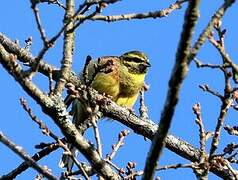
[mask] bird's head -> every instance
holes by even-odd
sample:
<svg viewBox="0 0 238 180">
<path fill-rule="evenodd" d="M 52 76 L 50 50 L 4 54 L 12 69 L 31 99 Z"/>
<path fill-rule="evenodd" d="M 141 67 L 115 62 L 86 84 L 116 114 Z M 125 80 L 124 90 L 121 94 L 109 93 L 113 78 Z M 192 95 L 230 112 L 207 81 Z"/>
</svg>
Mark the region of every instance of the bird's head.
<svg viewBox="0 0 238 180">
<path fill-rule="evenodd" d="M 123 65 L 125 65 L 130 73 L 137 74 L 145 74 L 150 66 L 149 60 L 147 56 L 143 53 L 139 51 L 129 51 L 120 56 L 120 59 Z"/>
</svg>

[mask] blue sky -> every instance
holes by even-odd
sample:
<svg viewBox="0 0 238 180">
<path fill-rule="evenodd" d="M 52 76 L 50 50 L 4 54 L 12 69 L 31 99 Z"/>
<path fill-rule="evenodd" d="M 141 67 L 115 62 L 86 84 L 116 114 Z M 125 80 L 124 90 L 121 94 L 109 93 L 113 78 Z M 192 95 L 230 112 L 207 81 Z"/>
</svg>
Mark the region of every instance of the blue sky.
<svg viewBox="0 0 238 180">
<path fill-rule="evenodd" d="M 76 32 L 76 44 L 74 56 L 73 70 L 80 73 L 86 56 L 90 55 L 94 58 L 106 55 L 119 55 L 130 50 L 139 50 L 144 52 L 149 56 L 152 66 L 145 81 L 151 86 L 146 95 L 146 103 L 149 109 L 149 118 L 158 123 L 164 103 L 171 71 L 174 64 L 176 51 L 182 28 L 184 12 L 188 4 L 184 4 L 182 8 L 171 13 L 168 17 L 155 19 L 124 21 L 110 23 L 104 22 L 86 22 L 79 27 Z M 216 70 L 208 69 L 198 69 L 192 62 L 187 77 L 183 84 L 179 102 L 173 120 L 170 132 L 197 147 L 199 146 L 198 130 L 192 110 L 192 104 L 200 102 L 202 107 L 203 120 L 207 131 L 213 131 L 219 111 L 220 101 L 215 97 L 203 92 L 197 86 L 201 84 L 207 84 L 214 89 L 222 93 L 224 83 L 222 74 Z M 42 114 L 40 108 L 5 71 L 1 66 L 0 68 L 0 78 L 2 85 L 0 96 L 1 102 L 1 119 L 0 130 L 13 141 L 24 148 L 31 155 L 38 151 L 33 147 L 40 142 L 52 142 L 51 138 L 42 135 L 37 125 L 31 121 L 19 104 L 19 97 L 25 97 L 33 111 L 40 119 L 44 121 L 51 130 L 61 135 L 60 131 L 46 115 Z M 33 37 L 32 54 L 37 55 L 42 45 L 30 5 L 30 1 L 24 1 L 20 3 L 11 0 L 1 2 L 0 22 L 0 32 L 4 34 L 13 40 L 18 39 L 21 45 L 24 46 L 24 40 L 31 36 Z M 137 161 L 137 170 L 143 170 L 146 155 L 150 145 L 150 141 L 145 141 L 143 137 L 131 132 L 125 141 L 125 145 L 120 149 L 113 162 L 117 163 L 121 167 L 125 167 L 128 161 Z M 148 1 L 144 0 L 138 1 L 124 0 L 116 4 L 111 5 L 102 11 L 106 15 L 128 13 L 135 13 L 153 11 L 168 7 L 174 1 Z M 225 41 L 227 51 L 234 62 L 238 57 L 237 48 L 238 30 L 235 21 L 238 17 L 237 2 L 228 11 L 225 15 L 222 26 L 228 30 Z M 62 25 L 63 10 L 56 6 L 43 4 L 40 7 L 41 19 L 48 37 L 52 37 Z M 116 142 L 118 133 L 123 129 L 129 129 L 116 122 L 100 121 L 99 126 L 102 137 L 104 155 L 110 152 L 111 145 Z M 199 20 L 195 32 L 193 42 L 195 41 L 215 11 L 224 1 L 218 0 L 211 3 L 202 0 Z M 5 163 L 0 163 L 0 175 L 7 173 L 23 161 L 20 158 L 0 143 L 0 161 Z M 222 62 L 217 51 L 207 42 L 201 49 L 197 57 L 205 63 L 214 63 L 218 64 Z M 186 169 L 162 171 L 156 174 L 163 179 L 175 179 L 171 177 L 187 179 L 196 179 L 191 170 Z M 46 54 L 45 58 L 49 63 L 59 67 L 62 56 L 62 36 L 54 47 Z M 59 175 L 60 170 L 57 166 L 62 150 L 59 150 L 38 163 L 48 166 L 54 174 Z M 159 164 L 163 165 L 189 162 L 165 149 Z M 48 89 L 47 79 L 42 76 L 33 79 L 46 93 Z M 219 147 L 220 152 L 228 142 L 238 141 L 222 132 L 222 141 Z M 37 173 L 35 170 L 29 169 L 21 175 L 17 179 L 33 179 Z M 236 112 L 230 110 L 226 122 L 230 125 L 235 125 Z M 210 179 L 218 179 L 213 175 L 209 175 Z M 91 137 L 90 129 L 86 136 Z M 138 110 L 138 102 L 134 108 Z M 207 143 L 209 149 L 210 141 Z"/>
</svg>

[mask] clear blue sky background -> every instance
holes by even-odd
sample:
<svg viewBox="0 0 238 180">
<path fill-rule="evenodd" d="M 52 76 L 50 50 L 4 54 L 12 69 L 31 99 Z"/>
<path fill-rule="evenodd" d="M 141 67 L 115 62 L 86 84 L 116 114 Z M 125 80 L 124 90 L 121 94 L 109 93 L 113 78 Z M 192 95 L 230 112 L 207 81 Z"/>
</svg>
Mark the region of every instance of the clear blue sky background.
<svg viewBox="0 0 238 180">
<path fill-rule="evenodd" d="M 184 13 L 188 4 L 184 4 L 182 8 L 173 12 L 165 18 L 125 21 L 111 23 L 101 22 L 86 22 L 80 26 L 76 33 L 76 43 L 73 68 L 74 72 L 80 72 L 86 56 L 90 55 L 95 58 L 105 55 L 119 55 L 130 50 L 141 50 L 149 56 L 152 66 L 145 81 L 150 85 L 150 89 L 146 94 L 146 103 L 149 109 L 149 117 L 157 123 L 165 100 L 169 78 L 175 59 L 175 55 L 182 28 Z M 197 102 L 201 102 L 204 123 L 207 131 L 213 131 L 215 126 L 219 111 L 220 104 L 219 100 L 209 94 L 203 92 L 198 88 L 198 84 L 207 84 L 214 89 L 222 93 L 224 83 L 222 74 L 216 70 L 206 69 L 199 69 L 192 63 L 187 77 L 182 87 L 179 103 L 176 110 L 170 132 L 197 147 L 199 147 L 198 128 L 194 121 L 195 117 L 192 111 L 192 105 Z M 36 124 L 31 121 L 19 104 L 19 97 L 25 97 L 36 115 L 47 124 L 50 129 L 61 136 L 60 130 L 53 124 L 51 119 L 42 113 L 40 108 L 5 71 L 1 66 L 0 69 L 0 78 L 2 87 L 0 92 L 1 106 L 0 110 L 1 116 L 0 130 L 13 141 L 24 148 L 32 156 L 35 152 L 34 146 L 40 142 L 51 142 L 52 139 L 43 135 Z M 0 21 L 0 31 L 13 40 L 18 39 L 23 47 L 24 40 L 31 36 L 33 37 L 33 44 L 31 48 L 32 55 L 37 55 L 42 46 L 41 42 L 29 1 L 17 1 L 10 0 L 1 2 Z M 150 141 L 145 141 L 143 137 L 132 132 L 126 139 L 125 144 L 119 151 L 113 161 L 121 167 L 125 167 L 129 160 L 137 163 L 137 170 L 143 169 L 146 156 L 150 145 Z M 135 13 L 153 11 L 168 7 L 174 1 L 148 1 L 144 0 L 138 1 L 124 0 L 116 4 L 111 5 L 102 12 L 106 15 L 128 13 Z M 237 2 L 226 14 L 223 21 L 223 27 L 227 29 L 226 44 L 227 51 L 233 60 L 238 60 L 237 46 L 238 32 L 236 20 L 238 16 L 238 7 Z M 48 37 L 52 37 L 62 25 L 63 10 L 56 6 L 44 4 L 40 6 L 41 19 Z M 112 144 L 116 142 L 118 133 L 123 129 L 129 129 L 116 122 L 100 121 L 99 126 L 102 137 L 104 155 L 110 152 Z M 196 28 L 193 42 L 195 41 L 215 11 L 224 1 L 218 0 L 213 2 L 201 1 L 201 15 Z M 0 143 L 0 175 L 6 174 L 23 161 L 19 157 Z M 207 63 L 222 63 L 219 53 L 207 42 L 198 54 L 198 58 Z M 180 169 L 178 170 L 169 170 L 156 173 L 163 179 L 195 179 L 194 175 L 190 169 Z M 44 59 L 58 67 L 62 57 L 62 37 L 47 54 Z M 54 174 L 59 175 L 60 171 L 57 165 L 62 149 L 39 161 L 39 164 L 48 166 Z M 185 160 L 165 149 L 159 165 L 165 165 L 175 163 L 189 163 Z M 33 179 L 37 174 L 36 170 L 29 169 L 16 179 Z M 38 77 L 33 79 L 44 91 L 48 91 L 47 78 Z M 218 148 L 220 152 L 228 142 L 238 141 L 222 132 L 223 141 Z M 236 112 L 231 109 L 225 122 L 230 125 L 235 125 Z M 209 179 L 219 179 L 215 176 L 210 174 Z M 89 138 L 92 132 L 87 133 Z M 137 104 L 134 109 L 139 109 Z"/>
</svg>

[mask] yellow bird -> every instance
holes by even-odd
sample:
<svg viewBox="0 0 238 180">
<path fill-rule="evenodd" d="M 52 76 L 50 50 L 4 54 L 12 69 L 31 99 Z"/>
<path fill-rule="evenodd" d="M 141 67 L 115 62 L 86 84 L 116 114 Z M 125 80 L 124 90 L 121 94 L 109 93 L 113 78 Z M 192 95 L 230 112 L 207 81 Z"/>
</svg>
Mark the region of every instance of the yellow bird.
<svg viewBox="0 0 238 180">
<path fill-rule="evenodd" d="M 115 102 L 119 105 L 131 108 L 134 104 L 138 96 L 140 91 L 144 85 L 144 82 L 146 74 L 150 65 L 148 58 L 145 54 L 139 51 L 129 51 L 120 56 L 106 56 L 98 58 L 98 61 L 93 61 L 89 64 L 88 69 L 88 75 L 89 81 L 92 81 L 91 86 L 99 92 L 110 96 L 114 102 Z M 85 112 L 87 112 L 83 103 L 76 99 L 73 103 L 73 107 L 72 111 L 74 116 L 73 121 L 75 124 L 77 126 L 87 118 L 89 114 Z M 67 171 L 71 171 L 73 164 L 72 159 L 67 155 L 63 155 L 62 159 L 60 163 L 60 167 L 67 167 Z M 99 71 L 95 70 L 95 63 L 99 68 L 102 67 Z M 75 148 L 71 148 L 72 151 L 75 155 Z M 82 73 L 79 77 L 83 78 Z M 98 73 L 95 75 L 95 71 Z"/>
</svg>

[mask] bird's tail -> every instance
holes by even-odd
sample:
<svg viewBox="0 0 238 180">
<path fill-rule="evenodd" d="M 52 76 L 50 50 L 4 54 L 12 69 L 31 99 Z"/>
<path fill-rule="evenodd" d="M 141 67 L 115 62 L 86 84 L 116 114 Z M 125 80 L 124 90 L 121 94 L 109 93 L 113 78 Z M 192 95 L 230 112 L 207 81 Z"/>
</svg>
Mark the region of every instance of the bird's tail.
<svg viewBox="0 0 238 180">
<path fill-rule="evenodd" d="M 65 153 L 66 154 L 63 154 L 61 159 L 59 163 L 59 167 L 64 168 L 66 168 L 68 172 L 71 172 L 73 167 L 74 162 L 71 156 L 70 155 Z M 70 149 L 71 154 L 75 157 L 77 156 L 78 152 L 78 150 L 70 144 L 68 144 L 68 148 Z"/>
</svg>

